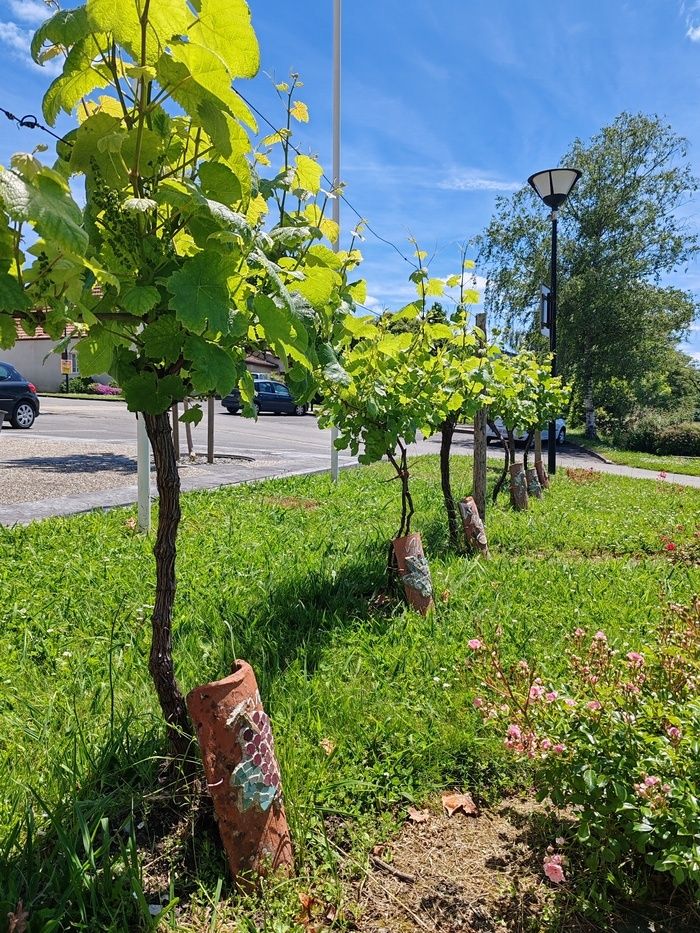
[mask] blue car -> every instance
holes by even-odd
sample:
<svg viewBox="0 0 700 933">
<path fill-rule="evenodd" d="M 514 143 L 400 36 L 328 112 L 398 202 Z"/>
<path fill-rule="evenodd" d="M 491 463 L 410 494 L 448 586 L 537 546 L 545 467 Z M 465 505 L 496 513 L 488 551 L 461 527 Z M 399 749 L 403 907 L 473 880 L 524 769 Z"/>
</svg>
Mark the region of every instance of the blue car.
<svg viewBox="0 0 700 933">
<path fill-rule="evenodd" d="M 253 379 L 255 391 L 253 405 L 255 416 L 262 412 L 281 414 L 305 415 L 309 405 L 297 403 L 285 385 L 272 379 L 260 378 L 254 375 Z M 231 393 L 223 398 L 221 403 L 232 415 L 237 413 L 243 408 L 239 390 L 235 388 Z"/>
<path fill-rule="evenodd" d="M 40 405 L 35 386 L 23 377 L 11 364 L 0 361 L 0 420 L 8 420 L 13 427 L 19 429 L 27 429 L 31 428 L 40 411 Z"/>
</svg>

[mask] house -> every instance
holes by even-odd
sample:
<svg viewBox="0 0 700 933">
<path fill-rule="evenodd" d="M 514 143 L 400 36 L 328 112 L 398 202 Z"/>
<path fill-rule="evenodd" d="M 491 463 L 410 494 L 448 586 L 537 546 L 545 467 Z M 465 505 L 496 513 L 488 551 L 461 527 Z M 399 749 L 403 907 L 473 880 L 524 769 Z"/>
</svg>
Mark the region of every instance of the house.
<svg viewBox="0 0 700 933">
<path fill-rule="evenodd" d="M 41 327 L 37 327 L 35 334 L 31 336 L 17 323 L 17 340 L 13 348 L 0 351 L 1 358 L 12 365 L 28 380 L 34 384 L 39 392 L 58 392 L 66 379 L 81 375 L 78 365 L 77 354 L 74 348 L 77 338 L 70 343 L 63 356 L 55 351 L 59 343 L 46 334 Z M 270 352 L 256 352 L 247 356 L 245 361 L 249 372 L 261 372 L 273 376 L 283 373 L 281 361 Z M 94 381 L 108 384 L 112 378 L 105 373 L 94 377 Z M 66 364 L 70 368 L 66 374 Z"/>
<path fill-rule="evenodd" d="M 17 341 L 11 349 L 0 351 L 3 360 L 11 364 L 28 380 L 34 384 L 39 392 L 57 392 L 67 375 L 62 369 L 62 354 L 54 352 L 59 343 L 46 334 L 41 327 L 37 327 L 35 334 L 31 336 L 17 323 Z M 69 378 L 78 374 L 77 355 L 73 348 L 76 341 L 72 341 L 66 353 L 68 365 L 70 366 Z M 109 381 L 106 376 L 98 381 Z"/>
</svg>

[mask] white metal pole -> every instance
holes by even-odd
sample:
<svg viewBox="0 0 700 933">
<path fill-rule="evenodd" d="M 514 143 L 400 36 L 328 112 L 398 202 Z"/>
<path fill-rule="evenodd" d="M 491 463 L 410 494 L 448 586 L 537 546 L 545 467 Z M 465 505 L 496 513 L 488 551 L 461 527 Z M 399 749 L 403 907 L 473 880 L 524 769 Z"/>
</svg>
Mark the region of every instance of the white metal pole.
<svg viewBox="0 0 700 933">
<path fill-rule="evenodd" d="M 333 184 L 335 192 L 332 209 L 332 218 L 338 226 L 338 235 L 335 246 L 337 252 L 340 247 L 340 136 L 341 114 L 341 35 L 342 13 L 342 0 L 334 0 L 333 21 Z M 338 451 L 335 446 L 335 442 L 338 436 L 338 429 L 334 425 L 331 430 L 331 477 L 333 482 L 337 482 L 339 475 L 339 466 Z"/>
<path fill-rule="evenodd" d="M 149 533 L 151 526 L 151 491 L 150 468 L 150 447 L 144 418 L 142 414 L 138 412 L 137 417 L 137 474 L 138 496 L 138 525 L 140 532 Z"/>
</svg>

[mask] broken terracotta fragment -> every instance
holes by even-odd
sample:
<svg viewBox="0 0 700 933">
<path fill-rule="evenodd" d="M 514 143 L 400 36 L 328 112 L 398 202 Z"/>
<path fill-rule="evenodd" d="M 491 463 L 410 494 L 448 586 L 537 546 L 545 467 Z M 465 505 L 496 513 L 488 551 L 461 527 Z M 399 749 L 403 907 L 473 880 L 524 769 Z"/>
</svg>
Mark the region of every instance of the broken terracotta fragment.
<svg viewBox="0 0 700 933">
<path fill-rule="evenodd" d="M 424 616 L 433 605 L 433 591 L 430 570 L 424 554 L 420 533 L 415 532 L 403 537 L 393 539 L 393 546 L 397 569 L 402 581 L 407 602 Z"/>
</svg>

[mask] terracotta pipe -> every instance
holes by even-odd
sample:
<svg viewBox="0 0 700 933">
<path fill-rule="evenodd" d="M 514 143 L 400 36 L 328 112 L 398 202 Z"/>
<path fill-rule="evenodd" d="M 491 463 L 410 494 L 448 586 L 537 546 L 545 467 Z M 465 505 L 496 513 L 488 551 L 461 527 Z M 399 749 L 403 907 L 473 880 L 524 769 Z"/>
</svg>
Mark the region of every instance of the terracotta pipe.
<svg viewBox="0 0 700 933">
<path fill-rule="evenodd" d="M 539 499 L 542 499 L 542 488 L 540 484 L 538 474 L 536 468 L 528 468 L 526 471 L 526 475 L 527 491 L 529 496 L 533 496 Z"/>
<path fill-rule="evenodd" d="M 429 567 L 425 558 L 420 533 L 412 533 L 407 536 L 393 539 L 392 543 L 395 557 L 397 570 L 402 580 L 407 601 L 414 608 L 425 615 L 433 605 L 432 592 L 432 584 Z"/>
<path fill-rule="evenodd" d="M 283 805 L 279 767 L 275 755 L 270 719 L 264 711 L 253 670 L 245 661 L 236 660 L 231 676 L 197 687 L 187 695 L 187 708 L 196 729 L 209 790 L 213 799 L 222 841 L 227 854 L 231 873 L 234 878 L 245 872 L 263 874 L 269 870 L 281 869 L 290 872 L 293 865 L 292 846 Z"/>
<path fill-rule="evenodd" d="M 462 520 L 465 535 L 467 542 L 472 549 L 477 551 L 487 558 L 490 556 L 488 546 L 487 538 L 483 522 L 479 514 L 478 508 L 475 499 L 470 496 L 463 499 L 459 502 L 459 508 Z"/>
<path fill-rule="evenodd" d="M 549 488 L 549 480 L 548 475 L 544 467 L 542 459 L 535 459 L 535 467 L 540 484 L 541 488 L 545 489 Z"/>
<path fill-rule="evenodd" d="M 512 507 L 518 510 L 527 510 L 528 506 L 528 496 L 526 479 L 523 467 L 521 463 L 513 463 L 510 467 L 510 494 Z"/>
</svg>

